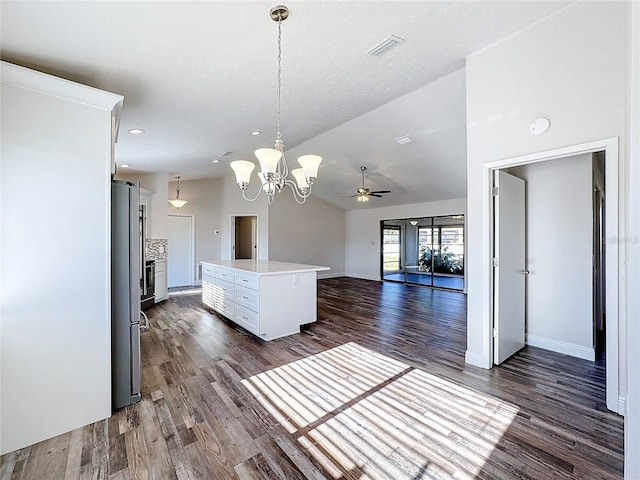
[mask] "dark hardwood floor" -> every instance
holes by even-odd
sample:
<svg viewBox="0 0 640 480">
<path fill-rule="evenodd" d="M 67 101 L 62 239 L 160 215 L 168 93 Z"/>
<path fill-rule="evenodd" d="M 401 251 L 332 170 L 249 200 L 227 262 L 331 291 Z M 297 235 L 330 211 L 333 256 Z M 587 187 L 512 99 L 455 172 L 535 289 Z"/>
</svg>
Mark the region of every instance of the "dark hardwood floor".
<svg viewBox="0 0 640 480">
<path fill-rule="evenodd" d="M 623 420 L 605 409 L 604 366 L 534 348 L 526 348 L 499 367 L 488 371 L 464 364 L 466 299 L 463 294 L 400 284 L 341 278 L 318 281 L 318 322 L 304 328 L 303 333 L 265 343 L 203 307 L 197 292 L 173 292 L 170 300 L 148 311 L 152 329 L 142 334 L 143 370 L 143 401 L 120 410 L 107 419 L 1 457 L 1 479 L 279 479 L 366 478 L 606 479 L 623 478 Z"/>
</svg>

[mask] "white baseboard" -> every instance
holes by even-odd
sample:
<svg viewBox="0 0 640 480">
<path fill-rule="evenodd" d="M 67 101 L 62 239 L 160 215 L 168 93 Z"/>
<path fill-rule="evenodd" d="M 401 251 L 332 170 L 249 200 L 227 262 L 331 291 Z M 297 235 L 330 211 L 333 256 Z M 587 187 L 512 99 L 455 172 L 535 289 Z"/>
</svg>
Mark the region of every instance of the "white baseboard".
<svg viewBox="0 0 640 480">
<path fill-rule="evenodd" d="M 623 416 L 626 416 L 626 396 L 619 396 L 618 401 L 618 409 L 617 413 Z"/>
<path fill-rule="evenodd" d="M 481 368 L 488 369 L 492 367 L 486 364 L 482 355 L 475 352 L 469 351 L 471 350 L 466 350 L 465 355 L 465 363 L 476 366 Z"/>
<path fill-rule="evenodd" d="M 345 272 L 344 276 L 355 278 L 363 279 L 367 280 L 380 281 L 380 276 L 365 275 L 361 274 L 351 273 Z"/>
<path fill-rule="evenodd" d="M 593 348 L 581 346 L 565 342 L 534 335 L 526 334 L 525 342 L 528 345 L 545 349 L 591 361 L 595 361 L 595 352 Z"/>
<path fill-rule="evenodd" d="M 319 279 L 324 279 L 341 277 L 345 276 L 344 272 L 328 272 L 320 273 L 320 271 L 317 275 L 318 280 Z"/>
</svg>

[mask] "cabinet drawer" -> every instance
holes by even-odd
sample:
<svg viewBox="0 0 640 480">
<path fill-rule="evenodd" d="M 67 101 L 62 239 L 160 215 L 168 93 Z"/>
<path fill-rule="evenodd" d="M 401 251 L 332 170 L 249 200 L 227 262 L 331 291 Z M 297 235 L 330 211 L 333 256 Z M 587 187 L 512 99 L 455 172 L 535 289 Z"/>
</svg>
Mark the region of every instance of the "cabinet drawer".
<svg viewBox="0 0 640 480">
<path fill-rule="evenodd" d="M 220 290 L 224 298 L 232 302 L 236 301 L 235 300 L 235 286 L 233 283 L 220 279 L 216 279 L 215 284 L 216 282 L 216 288 Z"/>
<path fill-rule="evenodd" d="M 216 280 L 214 276 L 203 274 L 202 279 L 202 283 L 204 284 L 205 282 L 212 285 L 216 283 Z"/>
<path fill-rule="evenodd" d="M 256 332 L 259 326 L 259 314 L 243 307 L 239 305 L 236 305 L 235 310 L 235 318 L 236 322 L 251 331 Z"/>
<path fill-rule="evenodd" d="M 249 309 L 255 312 L 259 312 L 259 295 L 257 291 L 253 290 L 237 285 L 236 284 L 235 291 L 235 302 L 240 305 Z"/>
<path fill-rule="evenodd" d="M 235 284 L 241 286 L 255 290 L 259 290 L 259 277 L 255 275 L 250 275 L 243 273 L 235 273 Z"/>
<path fill-rule="evenodd" d="M 203 277 L 206 275 L 211 276 L 215 276 L 215 269 L 214 265 L 208 264 L 202 264 L 202 273 Z"/>
<path fill-rule="evenodd" d="M 214 309 L 229 319 L 234 320 L 235 316 L 235 304 L 231 301 L 225 299 L 224 301 L 217 303 Z"/>
<path fill-rule="evenodd" d="M 216 267 L 215 272 L 216 277 L 222 280 L 225 280 L 233 283 L 234 277 L 233 271 L 232 270 L 220 267 Z"/>
</svg>

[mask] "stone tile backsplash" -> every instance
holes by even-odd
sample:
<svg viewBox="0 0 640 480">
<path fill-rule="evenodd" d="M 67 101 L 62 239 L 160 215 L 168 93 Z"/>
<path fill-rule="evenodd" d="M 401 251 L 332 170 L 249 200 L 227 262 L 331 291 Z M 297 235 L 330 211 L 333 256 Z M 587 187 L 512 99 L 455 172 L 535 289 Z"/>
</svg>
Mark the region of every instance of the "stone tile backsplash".
<svg viewBox="0 0 640 480">
<path fill-rule="evenodd" d="M 158 261 L 167 259 L 168 249 L 168 239 L 149 239 L 149 237 L 146 241 L 146 260 L 154 260 Z"/>
</svg>

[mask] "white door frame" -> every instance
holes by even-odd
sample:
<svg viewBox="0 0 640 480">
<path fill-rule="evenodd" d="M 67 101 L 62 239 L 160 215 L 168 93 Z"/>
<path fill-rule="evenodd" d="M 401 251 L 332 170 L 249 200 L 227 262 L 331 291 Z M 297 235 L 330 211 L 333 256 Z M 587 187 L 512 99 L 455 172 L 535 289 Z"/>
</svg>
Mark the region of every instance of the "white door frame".
<svg viewBox="0 0 640 480">
<path fill-rule="evenodd" d="M 492 177 L 495 170 L 601 151 L 605 151 L 605 191 L 608 199 L 605 206 L 606 224 L 605 234 L 606 240 L 605 256 L 606 260 L 605 283 L 607 329 L 606 336 L 606 398 L 607 408 L 622 415 L 625 411 L 624 400 L 620 395 L 619 382 L 619 330 L 624 321 L 624 312 L 619 309 L 619 305 L 625 305 L 625 289 L 624 262 L 619 255 L 619 187 L 619 137 L 613 137 L 592 142 L 489 162 L 483 165 L 483 249 L 482 253 L 483 285 L 483 343 L 488 349 L 491 368 L 493 364 L 493 276 L 492 259 L 493 241 Z"/>
<path fill-rule="evenodd" d="M 191 284 L 189 285 L 196 285 L 195 264 L 195 219 L 193 214 L 170 213 L 168 216 L 181 217 L 190 217 L 191 221 L 191 251 L 189 260 Z M 168 261 L 167 263 L 167 270 L 168 268 Z M 170 255 L 170 252 L 167 253 Z"/>
<path fill-rule="evenodd" d="M 229 217 L 229 259 L 234 261 L 235 257 L 235 217 L 256 217 L 255 238 L 255 245 L 258 246 L 260 237 L 259 234 L 259 229 L 260 221 L 258 213 L 241 213 L 237 214 L 230 214 Z M 259 255 L 258 248 L 255 248 L 256 260 L 259 259 Z"/>
</svg>

